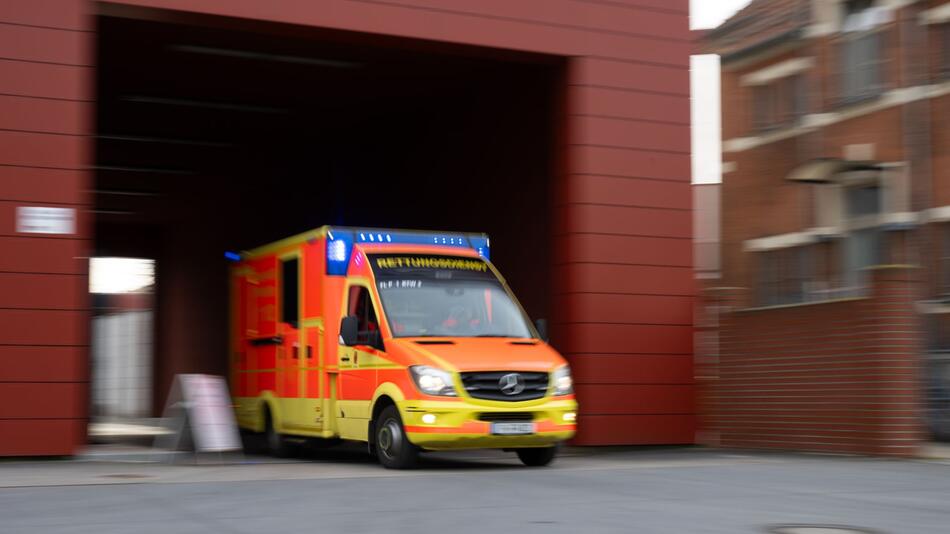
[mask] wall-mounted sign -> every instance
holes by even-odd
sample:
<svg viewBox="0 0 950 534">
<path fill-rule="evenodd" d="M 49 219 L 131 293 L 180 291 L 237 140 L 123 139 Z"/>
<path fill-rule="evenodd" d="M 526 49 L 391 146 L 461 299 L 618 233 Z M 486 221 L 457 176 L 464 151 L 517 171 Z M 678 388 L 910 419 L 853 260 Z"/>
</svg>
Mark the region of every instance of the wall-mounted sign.
<svg viewBox="0 0 950 534">
<path fill-rule="evenodd" d="M 72 208 L 28 206 L 21 206 L 16 209 L 17 217 L 17 232 L 24 233 L 49 234 L 74 234 L 76 230 L 76 210 Z"/>
</svg>

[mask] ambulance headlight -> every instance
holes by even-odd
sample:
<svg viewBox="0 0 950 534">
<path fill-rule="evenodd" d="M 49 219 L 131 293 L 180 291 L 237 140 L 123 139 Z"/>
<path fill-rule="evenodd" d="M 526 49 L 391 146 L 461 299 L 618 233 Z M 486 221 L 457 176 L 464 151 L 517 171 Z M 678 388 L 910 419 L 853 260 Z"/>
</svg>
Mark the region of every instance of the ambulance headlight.
<svg viewBox="0 0 950 534">
<path fill-rule="evenodd" d="M 457 396 L 456 392 L 452 384 L 452 378 L 451 374 L 443 370 L 427 366 L 411 366 L 409 369 L 414 382 L 421 392 L 429 395 L 448 396 Z"/>
<path fill-rule="evenodd" d="M 569 368 L 567 365 L 556 370 L 553 375 L 554 389 L 554 395 L 559 396 L 573 394 L 573 383 Z"/>
</svg>

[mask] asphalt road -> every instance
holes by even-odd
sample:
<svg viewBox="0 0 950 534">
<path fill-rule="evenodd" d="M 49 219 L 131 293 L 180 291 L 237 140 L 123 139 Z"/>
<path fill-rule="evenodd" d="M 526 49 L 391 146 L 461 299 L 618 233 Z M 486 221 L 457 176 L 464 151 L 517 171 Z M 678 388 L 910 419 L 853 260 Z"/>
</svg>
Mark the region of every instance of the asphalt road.
<svg viewBox="0 0 950 534">
<path fill-rule="evenodd" d="M 511 455 L 489 452 L 426 455 L 422 468 L 405 472 L 385 471 L 356 450 L 319 451 L 285 462 L 250 456 L 233 464 L 173 465 L 92 461 L 0 462 L 0 534 L 63 533 L 336 533 L 417 532 L 498 534 L 521 533 L 762 533 L 779 524 L 848 525 L 889 533 L 950 533 L 950 462 L 881 460 L 843 457 L 736 453 L 690 449 L 621 449 L 569 451 L 550 468 L 524 468 Z"/>
</svg>

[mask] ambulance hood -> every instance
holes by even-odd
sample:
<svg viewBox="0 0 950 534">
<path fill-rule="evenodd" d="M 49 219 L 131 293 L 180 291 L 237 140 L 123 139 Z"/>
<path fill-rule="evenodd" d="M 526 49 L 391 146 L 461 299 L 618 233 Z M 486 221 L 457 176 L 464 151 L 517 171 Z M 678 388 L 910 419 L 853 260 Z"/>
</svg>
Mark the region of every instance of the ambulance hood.
<svg viewBox="0 0 950 534">
<path fill-rule="evenodd" d="M 498 371 L 503 370 L 545 372 L 550 372 L 566 364 L 565 360 L 547 344 L 537 340 L 509 338 L 399 338 L 386 342 L 394 344 L 412 358 L 417 364 L 428 365 L 450 371 Z"/>
</svg>

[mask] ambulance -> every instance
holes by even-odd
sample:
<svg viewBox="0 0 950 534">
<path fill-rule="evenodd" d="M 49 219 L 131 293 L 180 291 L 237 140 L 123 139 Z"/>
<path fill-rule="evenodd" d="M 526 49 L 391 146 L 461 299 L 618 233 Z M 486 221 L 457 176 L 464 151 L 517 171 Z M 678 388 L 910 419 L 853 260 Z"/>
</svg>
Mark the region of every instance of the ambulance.
<svg viewBox="0 0 950 534">
<path fill-rule="evenodd" d="M 575 434 L 577 409 L 569 366 L 530 321 L 500 274 L 490 262 L 489 238 L 483 234 L 370 229 L 326 226 L 240 254 L 231 254 L 231 385 L 237 420 L 243 430 L 265 434 L 270 451 L 283 456 L 294 443 L 310 439 L 362 441 L 385 468 L 411 468 L 422 451 L 492 448 L 512 451 L 528 466 L 545 466 L 554 459 L 558 445 Z"/>
</svg>

